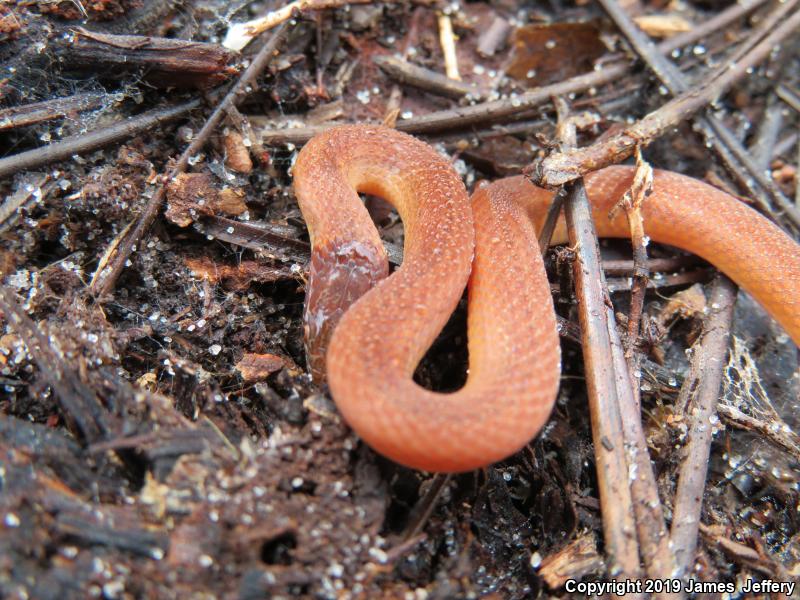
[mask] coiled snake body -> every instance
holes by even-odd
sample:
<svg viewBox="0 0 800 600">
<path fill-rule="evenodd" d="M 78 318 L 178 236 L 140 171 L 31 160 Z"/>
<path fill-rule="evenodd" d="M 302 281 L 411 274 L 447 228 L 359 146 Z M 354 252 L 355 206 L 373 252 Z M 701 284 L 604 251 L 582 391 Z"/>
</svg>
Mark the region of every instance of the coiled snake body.
<svg viewBox="0 0 800 600">
<path fill-rule="evenodd" d="M 557 394 L 560 370 L 560 351 L 551 295 L 536 238 L 553 195 L 520 177 L 507 178 L 477 190 L 470 201 L 461 181 L 448 162 L 425 143 L 385 127 L 354 125 L 335 128 L 315 137 L 301 150 L 294 168 L 295 191 L 312 240 L 312 257 L 305 312 L 307 355 L 315 378 L 326 376 L 335 402 L 346 420 L 373 449 L 406 466 L 431 471 L 454 472 L 470 470 L 503 459 L 527 444 L 546 422 Z M 652 240 L 685 249 L 711 262 L 750 294 L 800 343 L 800 246 L 770 222 L 729 195 L 699 181 L 670 172 L 655 171 L 653 191 L 642 206 L 646 233 Z M 468 281 L 469 372 L 465 386 L 457 392 L 445 394 L 428 391 L 412 381 L 415 368 L 454 310 Z M 599 237 L 628 237 L 624 215 L 609 221 L 608 212 L 630 186 L 633 167 L 606 167 L 585 178 Z M 405 227 L 404 264 L 388 277 L 388 263 L 379 235 L 357 192 L 381 196 L 396 207 Z M 567 241 L 563 220 L 556 228 L 553 244 Z"/>
</svg>

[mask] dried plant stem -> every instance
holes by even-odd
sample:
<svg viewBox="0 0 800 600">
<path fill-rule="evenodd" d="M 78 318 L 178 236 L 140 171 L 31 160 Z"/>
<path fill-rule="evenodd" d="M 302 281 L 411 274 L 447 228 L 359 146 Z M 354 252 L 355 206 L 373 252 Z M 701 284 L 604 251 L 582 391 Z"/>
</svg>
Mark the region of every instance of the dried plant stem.
<svg viewBox="0 0 800 600">
<path fill-rule="evenodd" d="M 610 573 L 633 579 L 641 577 L 632 498 L 628 480 L 628 469 L 624 450 L 625 444 L 618 402 L 616 375 L 612 359 L 609 331 L 613 326 L 613 311 L 609 309 L 610 299 L 604 288 L 604 279 L 600 266 L 600 253 L 588 199 L 582 180 L 570 184 L 565 205 L 567 229 L 571 245 L 575 248 L 576 256 L 573 268 L 576 294 L 579 304 L 579 313 L 597 473 L 605 539 Z"/>
<path fill-rule="evenodd" d="M 746 15 L 766 3 L 767 0 L 746 0 L 741 2 L 736 2 L 706 21 L 694 27 L 687 32 L 678 34 L 667 39 L 658 46 L 660 52 L 666 54 L 705 38 L 709 35 L 722 31 L 736 20 Z"/>
<path fill-rule="evenodd" d="M 678 400 L 688 424 L 688 439 L 678 477 L 678 484 L 674 502 L 671 538 L 675 550 L 679 576 L 687 576 L 694 560 L 702 502 L 713 431 L 710 420 L 716 409 L 725 365 L 737 291 L 736 285 L 721 274 L 715 282 L 711 294 L 710 302 L 711 310 L 706 320 L 702 338 L 695 346 L 690 375 L 684 382 Z"/>
<path fill-rule="evenodd" d="M 468 95 L 478 98 L 482 95 L 480 90 L 474 86 L 413 64 L 394 56 L 376 56 L 372 61 L 392 78 L 402 83 L 439 95 L 456 99 L 462 98 Z"/>
<path fill-rule="evenodd" d="M 444 57 L 445 69 L 447 77 L 457 81 L 461 81 L 458 65 L 455 37 L 453 32 L 452 21 L 449 15 L 440 12 L 437 17 L 439 29 L 439 35 L 440 43 Z"/>
<path fill-rule="evenodd" d="M 7 108 L 0 111 L 0 131 L 12 129 L 61 118 L 73 113 L 77 113 L 93 109 L 114 97 L 109 94 L 99 93 L 82 93 L 66 97 L 52 99 L 40 102 Z"/>
<path fill-rule="evenodd" d="M 624 511 L 626 517 L 631 517 L 639 541 L 623 551 L 639 551 L 644 561 L 647 576 L 656 579 L 669 579 L 675 571 L 674 558 L 668 544 L 669 540 L 641 423 L 638 402 L 638 378 L 632 373 L 616 328 L 614 314 L 600 261 L 599 247 L 590 207 L 583 184 L 580 180 L 572 186 L 565 208 L 568 234 L 576 254 L 573 270 L 582 330 L 584 356 L 601 500 L 606 536 L 617 544 L 626 533 L 616 525 L 617 511 Z M 631 190 L 621 202 L 629 214 L 636 213 L 652 183 L 652 172 L 648 165 L 641 163 Z M 559 117 L 557 132 L 561 148 L 566 149 L 576 141 L 576 126 L 567 116 L 566 103 L 558 97 L 553 99 Z M 613 470 L 606 481 L 601 473 L 603 456 L 601 446 L 607 451 L 606 442 L 616 447 L 614 468 L 623 468 L 622 481 L 615 479 L 620 473 Z M 627 494 L 617 493 L 616 502 L 629 502 L 618 509 L 609 507 L 611 500 L 603 495 L 603 481 L 610 486 L 625 486 Z M 677 597 L 682 595 L 656 594 L 658 598 Z M 638 555 L 634 566 L 639 570 Z"/>
<path fill-rule="evenodd" d="M 183 116 L 200 105 L 200 100 L 194 100 L 166 108 L 153 109 L 130 119 L 125 119 L 107 127 L 65 139 L 54 143 L 0 159 L 0 179 L 21 171 L 29 170 L 78 155 L 121 141 L 139 133 L 174 120 Z"/>
<path fill-rule="evenodd" d="M 274 11 L 270 11 L 263 17 L 246 22 L 233 24 L 228 31 L 222 45 L 227 48 L 235 50 L 241 50 L 260 34 L 288 21 L 294 13 L 309 10 L 319 10 L 339 7 L 352 4 L 365 4 L 370 3 L 374 0 L 295 0 Z"/>
</svg>

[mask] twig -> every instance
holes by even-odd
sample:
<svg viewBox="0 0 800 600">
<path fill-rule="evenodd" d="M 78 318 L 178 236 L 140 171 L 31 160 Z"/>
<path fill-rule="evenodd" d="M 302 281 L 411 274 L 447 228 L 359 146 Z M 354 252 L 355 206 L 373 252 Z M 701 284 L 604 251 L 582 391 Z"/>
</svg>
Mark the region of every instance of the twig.
<svg viewBox="0 0 800 600">
<path fill-rule="evenodd" d="M 119 35 L 100 33 L 81 28 L 73 28 L 66 34 L 56 39 L 54 57 L 76 71 L 83 69 L 93 73 L 101 72 L 118 77 L 145 69 L 144 76 L 147 80 L 166 87 L 191 86 L 203 89 L 221 83 L 237 73 L 237 68 L 230 65 L 237 54 L 217 44 L 196 42 L 178 39 L 136 35 Z"/>
<path fill-rule="evenodd" d="M 569 119 L 569 105 L 559 96 L 555 96 L 552 100 L 557 113 L 556 137 L 562 150 L 575 146 L 577 142 L 577 128 L 575 122 Z M 537 233 L 541 255 L 544 255 L 549 247 L 559 218 L 563 211 L 564 199 L 564 192 L 560 190 L 554 197 L 548 209 L 541 231 Z"/>
<path fill-rule="evenodd" d="M 644 229 L 644 222 L 641 209 L 646 197 L 652 191 L 653 179 L 652 167 L 644 161 L 638 148 L 636 154 L 637 167 L 631 187 L 611 212 L 610 218 L 614 218 L 612 214 L 620 208 L 625 211 L 631 236 L 632 253 L 634 266 L 628 322 L 626 357 L 633 387 L 636 404 L 639 405 L 639 387 L 635 374 L 638 370 L 639 354 L 634 350 L 639 334 L 645 294 L 649 278 L 647 248 L 647 242 Z"/>
<path fill-rule="evenodd" d="M 451 479 L 451 474 L 438 473 L 433 477 L 429 488 L 412 510 L 409 524 L 402 536 L 404 541 L 414 538 L 420 534 L 436 505 L 436 503 L 442 492 Z"/>
<path fill-rule="evenodd" d="M 61 118 L 71 114 L 93 109 L 114 96 L 98 93 L 84 93 L 74 95 L 0 110 L 0 131 L 12 129 Z"/>
<path fill-rule="evenodd" d="M 723 275 L 719 275 L 712 288 L 710 302 L 711 310 L 705 322 L 704 332 L 699 344 L 695 344 L 690 376 L 686 378 L 677 401 L 688 422 L 688 439 L 679 473 L 677 490 L 675 495 L 671 533 L 672 544 L 675 550 L 679 577 L 689 574 L 694 560 L 703 495 L 713 432 L 711 418 L 716 408 L 726 361 L 729 339 L 737 293 L 737 286 Z"/>
<path fill-rule="evenodd" d="M 663 276 L 656 279 L 651 279 L 647 281 L 647 290 L 655 290 L 678 286 L 684 286 L 688 284 L 700 282 L 706 282 L 710 279 L 709 274 L 709 270 L 705 268 L 701 268 L 693 270 Z M 630 277 L 622 278 L 623 279 L 609 277 L 606 282 L 610 293 L 625 292 L 630 292 L 632 288 L 632 283 Z"/>
<path fill-rule="evenodd" d="M 611 574 L 633 579 L 641 576 L 634 518 L 633 506 L 624 449 L 625 445 L 617 394 L 617 385 L 611 356 L 608 319 L 613 319 L 613 311 L 608 308 L 610 300 L 603 288 L 603 276 L 600 267 L 600 253 L 588 199 L 582 180 L 570 184 L 565 205 L 567 228 L 571 245 L 575 248 L 576 256 L 573 268 L 583 343 L 583 350 L 600 498 L 605 540 Z"/>
<path fill-rule="evenodd" d="M 314 136 L 334 126 L 330 124 L 313 126 L 276 128 L 271 119 L 258 115 L 249 115 L 248 119 L 257 125 L 264 123 L 264 128 L 259 130 L 258 134 L 263 144 L 273 146 L 285 144 L 303 145 Z M 481 139 L 534 132 L 551 128 L 552 120 L 534 119 L 505 124 L 486 125 L 484 129 L 471 129 L 470 136 Z M 623 110 L 636 102 L 636 95 L 630 94 L 621 98 L 615 98 L 599 106 L 597 97 L 578 100 L 574 104 L 575 108 L 587 106 L 598 108 L 603 114 Z M 413 119 L 397 121 L 395 128 L 408 133 L 416 133 Z M 510 115 L 509 120 L 525 119 L 541 114 L 541 109 L 533 109 Z M 450 142 L 457 143 L 463 141 L 464 133 L 437 134 L 438 141 L 447 142 L 446 135 L 450 136 Z M 442 111 L 448 113 L 448 119 L 452 116 L 453 111 Z"/>
<path fill-rule="evenodd" d="M 641 413 L 634 386 L 638 387 L 641 378 L 638 373 L 630 374 L 629 365 L 614 322 L 613 308 L 606 306 L 611 358 L 616 379 L 616 387 L 623 434 L 625 441 L 624 452 L 627 463 L 637 533 L 646 571 L 649 578 L 662 580 L 672 578 L 676 569 L 674 556 L 670 544 L 658 490 L 643 429 Z M 683 593 L 656 593 L 657 598 L 683 598 Z"/>
<path fill-rule="evenodd" d="M 147 232 L 158 214 L 166 194 L 166 183 L 185 171 L 189 164 L 190 158 L 197 154 L 220 122 L 227 113 L 230 106 L 234 106 L 244 98 L 250 87 L 255 85 L 256 78 L 274 57 L 276 49 L 284 38 L 288 30 L 287 24 L 283 23 L 272 35 L 224 98 L 211 114 L 202 128 L 181 155 L 167 177 L 161 183 L 138 218 L 128 234 L 120 243 L 108 265 L 96 272 L 90 287 L 94 293 L 101 296 L 111 291 L 131 254 Z"/>
<path fill-rule="evenodd" d="M 424 11 L 422 7 L 417 7 L 412 14 L 406 35 L 403 42 L 399 58 L 403 60 L 407 60 L 409 56 L 411 48 L 417 43 L 420 27 L 420 23 L 423 17 Z M 384 116 L 384 122 L 390 121 L 393 128 L 399 115 L 403 99 L 403 90 L 399 84 L 394 84 L 391 89 L 386 104 Z"/>
<path fill-rule="evenodd" d="M 757 26 L 753 32 L 748 38 L 733 54 L 728 60 L 731 64 L 737 62 L 745 57 L 756 45 L 760 38 L 768 34 L 796 8 L 798 4 L 798 0 L 784 0 L 777 3 L 778 5 L 775 10 L 768 14 Z"/>
<path fill-rule="evenodd" d="M 108 31 L 109 33 L 142 34 L 150 33 L 163 25 L 166 16 L 184 4 L 186 0 L 158 0 L 128 11 L 126 15 L 109 23 L 94 23 L 92 29 L 100 31 Z"/>
<path fill-rule="evenodd" d="M 167 108 L 155 109 L 119 122 L 107 127 L 71 137 L 45 146 L 0 159 L 0 179 L 20 171 L 28 170 L 79 155 L 128 138 L 144 131 L 179 118 L 200 105 L 200 100 L 194 100 Z"/>
<path fill-rule="evenodd" d="M 437 16 L 440 43 L 444 57 L 445 69 L 447 77 L 460 82 L 461 78 L 459 71 L 456 50 L 455 38 L 453 32 L 451 19 L 449 15 L 444 13 L 439 13 Z"/>
<path fill-rule="evenodd" d="M 658 46 L 659 51 L 664 54 L 668 54 L 685 46 L 692 44 L 701 39 L 705 39 L 709 35 L 723 31 L 734 21 L 744 16 L 764 4 L 768 0 L 747 0 L 740 2 L 736 2 L 706 21 L 694 27 L 689 31 L 670 37 Z"/>
<path fill-rule="evenodd" d="M 694 91 L 680 95 L 622 132 L 607 139 L 584 148 L 554 154 L 528 167 L 528 172 L 538 184 L 548 187 L 556 187 L 592 171 L 620 161 L 631 155 L 637 145 L 645 145 L 716 99 L 734 83 L 746 74 L 749 69 L 763 60 L 787 37 L 800 25 L 800 10 L 786 20 L 761 42 L 757 44 L 747 56 L 735 64 L 727 63 L 716 71 L 718 75 L 711 84 Z M 790 204 L 780 206 L 796 225 L 800 226 L 800 212 Z"/>
<path fill-rule="evenodd" d="M 8 196 L 6 198 L 0 206 L 0 235 L 11 227 L 16 221 L 20 213 L 20 209 L 32 201 L 37 202 L 41 201 L 47 190 L 43 189 L 50 180 L 50 174 L 34 173 L 28 182 L 20 182 L 16 191 Z"/>
<path fill-rule="evenodd" d="M 639 551 L 636 541 L 633 505 L 627 480 L 627 468 L 624 451 L 624 438 L 617 400 L 617 389 L 609 353 L 610 342 L 605 320 L 611 312 L 606 307 L 611 304 L 608 294 L 604 289 L 599 247 L 587 195 L 582 181 L 577 181 L 567 189 L 564 209 L 569 239 L 575 251 L 573 275 L 581 325 L 582 346 L 585 365 L 600 500 L 609 571 L 612 575 L 623 574 L 630 579 L 640 576 Z M 576 143 L 576 127 L 568 118 L 568 106 L 560 97 L 553 98 L 558 114 L 557 137 L 561 149 L 566 149 Z M 548 216 L 554 220 L 559 214 L 551 207 Z"/>
<path fill-rule="evenodd" d="M 714 531 L 720 527 L 709 527 L 701 523 L 699 528 L 701 533 L 707 542 L 719 547 L 722 551 L 736 562 L 747 569 L 751 569 L 759 572 L 764 576 L 769 577 L 775 575 L 774 564 L 765 564 L 763 557 L 758 551 L 742 543 L 730 539 Z"/>
<path fill-rule="evenodd" d="M 787 85 L 782 83 L 777 88 L 776 92 L 778 97 L 800 114 L 800 93 Z"/>
<path fill-rule="evenodd" d="M 757 432 L 774 445 L 786 451 L 796 460 L 800 460 L 800 439 L 794 432 L 783 427 L 775 427 L 774 421 L 766 421 L 756 418 L 741 411 L 735 407 L 724 403 L 718 403 L 715 408 L 729 425 L 738 429 Z"/>
<path fill-rule="evenodd" d="M 675 272 L 685 267 L 692 267 L 697 266 L 701 261 L 696 256 L 687 255 L 668 258 L 650 258 L 647 260 L 646 267 L 649 272 Z M 632 275 L 637 267 L 632 260 L 620 259 L 622 260 L 603 260 L 602 265 L 603 269 L 607 276 L 628 276 Z"/>
<path fill-rule="evenodd" d="M 671 548 L 657 486 L 642 425 L 640 405 L 641 355 L 634 350 L 638 335 L 645 292 L 648 282 L 646 245 L 641 205 L 652 188 L 652 168 L 641 159 L 641 155 L 637 152 L 637 170 L 630 191 L 626 193 L 621 203 L 627 214 L 632 241 L 635 270 L 631 291 L 631 311 L 628 322 L 628 343 L 626 348 L 622 345 L 614 320 L 613 309 L 606 307 L 611 356 L 616 377 L 616 389 L 623 433 L 638 539 L 648 578 L 665 580 L 671 578 L 675 571 L 675 561 Z M 681 598 L 684 594 L 663 592 L 654 594 L 659 598 Z"/>
<path fill-rule="evenodd" d="M 756 132 L 755 140 L 751 145 L 751 149 L 754 163 L 762 173 L 769 169 L 773 154 L 773 150 L 777 144 L 779 136 L 784 126 L 784 114 L 785 108 L 778 100 L 776 96 L 771 95 L 764 110 L 760 124 Z"/>
<path fill-rule="evenodd" d="M 477 47 L 477 51 L 481 56 L 486 57 L 493 56 L 498 48 L 505 44 L 508 35 L 511 30 L 511 26 L 509 22 L 501 16 L 496 15 L 489 27 L 479 36 Z"/>
<path fill-rule="evenodd" d="M 548 209 L 541 231 L 537 233 L 540 251 L 544 256 L 548 249 L 559 218 L 562 214 L 564 202 L 564 194 L 560 190 L 554 197 Z"/>
<path fill-rule="evenodd" d="M 480 89 L 473 85 L 456 80 L 431 70 L 410 63 L 394 56 L 375 56 L 372 61 L 391 77 L 401 82 L 435 94 L 451 98 L 458 99 L 468 96 L 478 99 L 483 95 Z"/>
<path fill-rule="evenodd" d="M 655 390 L 671 393 L 677 392 L 682 383 L 680 376 L 645 357 L 642 366 L 642 378 L 647 380 L 648 385 L 653 386 Z M 557 315 L 556 319 L 559 336 L 575 344 L 582 345 L 582 338 L 581 329 L 578 324 L 569 321 Z"/>
<path fill-rule="evenodd" d="M 352 4 L 368 4 L 374 0 L 295 0 L 277 10 L 269 12 L 263 17 L 246 22 L 233 24 L 228 31 L 222 45 L 230 49 L 240 51 L 250 43 L 258 35 L 289 20 L 296 11 L 319 10 L 339 7 Z"/>
<path fill-rule="evenodd" d="M 604 439 L 596 430 L 596 414 L 605 399 L 610 404 L 603 409 L 617 412 L 610 424 L 619 442 L 618 432 L 622 432 L 622 445 L 617 447 L 618 459 L 626 469 L 624 483 L 629 494 L 632 509 L 639 548 L 649 577 L 656 579 L 669 579 L 674 571 L 674 558 L 668 545 L 669 541 L 639 413 L 638 394 L 639 377 L 634 377 L 617 332 L 613 310 L 600 263 L 599 246 L 583 181 L 578 181 L 572 191 L 566 206 L 567 230 L 571 244 L 577 249 L 573 270 L 584 342 L 583 346 L 596 455 L 598 442 Z M 575 142 L 575 127 L 565 118 L 566 106 L 558 99 L 553 99 L 559 114 L 558 134 L 563 149 Z M 636 175 L 643 174 L 632 191 L 631 210 L 642 200 L 648 187 L 647 166 L 642 166 Z M 609 517 L 601 491 L 604 524 Z M 598 481 L 600 463 L 598 456 Z M 656 597 L 668 597 L 666 593 Z"/>
</svg>

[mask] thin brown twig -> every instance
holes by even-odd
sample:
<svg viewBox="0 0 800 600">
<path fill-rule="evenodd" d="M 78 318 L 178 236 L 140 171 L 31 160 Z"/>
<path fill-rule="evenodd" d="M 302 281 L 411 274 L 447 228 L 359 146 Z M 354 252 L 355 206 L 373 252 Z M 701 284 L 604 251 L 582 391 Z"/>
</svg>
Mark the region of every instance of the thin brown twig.
<svg viewBox="0 0 800 600">
<path fill-rule="evenodd" d="M 408 62 L 396 56 L 375 56 L 372 61 L 388 75 L 399 82 L 439 95 L 451 98 L 458 99 L 468 96 L 478 99 L 483 95 L 480 89 L 471 84 L 450 78 L 442 74 Z"/>
<path fill-rule="evenodd" d="M 748 38 L 733 54 L 728 60 L 732 63 L 737 62 L 742 59 L 755 47 L 759 40 L 759 36 L 763 37 L 775 29 L 775 27 L 789 15 L 798 6 L 798 0 L 783 0 L 777 3 L 777 7 L 764 18 L 756 27 L 752 34 Z"/>
<path fill-rule="evenodd" d="M 638 373 L 630 374 L 628 361 L 613 319 L 613 309 L 606 307 L 608 314 L 607 322 L 609 330 L 611 360 L 614 370 L 622 428 L 625 442 L 624 451 L 627 464 L 637 533 L 643 559 L 648 577 L 652 579 L 665 580 L 672 578 L 676 569 L 674 556 L 669 543 L 669 537 L 642 423 L 641 411 L 634 393 L 634 384 L 637 388 L 641 378 Z M 655 594 L 659 598 L 682 598 L 683 594 L 679 592 Z"/>
<path fill-rule="evenodd" d="M 559 96 L 554 96 L 552 101 L 557 113 L 556 137 L 562 150 L 575 146 L 577 142 L 577 129 L 575 123 L 569 119 L 569 105 Z M 564 195 L 561 191 L 554 196 L 547 213 L 541 230 L 538 234 L 539 245 L 541 254 L 544 255 L 548 249 L 559 218 L 563 211 Z"/>
<path fill-rule="evenodd" d="M 631 187 L 612 211 L 613 213 L 620 208 L 625 211 L 630 231 L 634 269 L 631 288 L 630 305 L 627 327 L 627 347 L 625 353 L 631 378 L 636 404 L 640 405 L 640 397 L 638 381 L 635 375 L 639 370 L 639 354 L 635 350 L 639 336 L 641 319 L 649 276 L 647 249 L 647 242 L 641 209 L 647 195 L 651 192 L 653 183 L 653 170 L 643 159 L 641 151 L 637 149 L 636 156 L 637 168 Z"/>
<path fill-rule="evenodd" d="M 709 269 L 705 268 L 700 268 L 692 270 L 663 276 L 657 279 L 648 280 L 647 285 L 647 290 L 656 290 L 679 286 L 684 286 L 688 284 L 700 282 L 706 282 L 710 279 L 709 274 Z M 632 288 L 630 277 L 620 278 L 616 278 L 608 277 L 607 282 L 608 288 L 611 293 L 623 292 L 630 292 Z"/>
<path fill-rule="evenodd" d="M 776 94 L 777 92 L 778 97 L 800 114 L 800 92 L 783 83 L 777 87 Z"/>
<path fill-rule="evenodd" d="M 678 271 L 686 267 L 695 267 L 702 262 L 698 257 L 691 255 L 685 255 L 666 258 L 648 258 L 646 265 L 648 272 L 661 272 L 665 273 Z M 603 269 L 607 276 L 629 276 L 633 274 L 637 267 L 632 260 L 622 259 L 609 259 L 602 262 Z"/>
<path fill-rule="evenodd" d="M 652 186 L 652 169 L 638 155 L 636 176 L 630 190 L 621 203 L 627 214 L 634 252 L 635 277 L 631 287 L 631 311 L 628 323 L 628 341 L 627 348 L 622 345 L 613 317 L 613 309 L 606 307 L 611 357 L 614 368 L 617 396 L 625 445 L 625 453 L 628 469 L 638 540 L 647 575 L 652 579 L 665 580 L 672 577 L 676 569 L 674 556 L 669 544 L 669 538 L 642 424 L 640 404 L 641 356 L 635 349 L 645 292 L 648 282 L 646 245 L 641 205 Z M 654 595 L 659 598 L 681 598 L 684 594 L 678 593 L 659 592 Z"/>
<path fill-rule="evenodd" d="M 0 131 L 12 129 L 61 118 L 70 114 L 90 110 L 113 98 L 111 94 L 97 93 L 82 93 L 66 97 L 49 99 L 45 101 L 7 108 L 0 111 Z"/>
<path fill-rule="evenodd" d="M 771 95 L 768 100 L 759 126 L 756 132 L 755 142 L 750 146 L 754 163 L 764 173 L 769 169 L 774 150 L 784 126 L 784 114 L 787 110 L 778 99 L 776 95 Z"/>
<path fill-rule="evenodd" d="M 734 21 L 746 15 L 766 3 L 767 0 L 746 0 L 742 2 L 736 2 L 713 17 L 686 32 L 678 34 L 667 39 L 658 46 L 659 51 L 665 54 L 669 54 L 676 50 L 694 43 L 710 35 L 724 31 Z"/>
<path fill-rule="evenodd" d="M 431 514 L 436 506 L 437 501 L 451 479 L 452 475 L 444 473 L 437 473 L 431 480 L 430 486 L 423 496 L 416 505 L 412 511 L 409 524 L 402 536 L 403 542 L 417 537 L 421 533 Z"/>
<path fill-rule="evenodd" d="M 570 242 L 576 249 L 576 259 L 573 270 L 584 342 L 583 347 L 594 435 L 597 420 L 596 410 L 605 399 L 610 403 L 603 410 L 617 412 L 610 423 L 622 444 L 615 453 L 625 469 L 623 482 L 630 498 L 634 526 L 638 539 L 638 549 L 644 561 L 648 577 L 656 579 L 670 578 L 675 570 L 674 558 L 668 544 L 669 540 L 641 423 L 638 402 L 638 378 L 632 373 L 616 329 L 614 314 L 604 276 L 601 269 L 599 247 L 584 186 L 579 181 L 566 205 L 567 226 Z M 558 133 L 562 148 L 566 149 L 575 139 L 575 128 L 566 117 L 567 109 L 562 100 L 554 99 L 559 115 Z M 646 175 L 632 193 L 641 202 L 648 187 Z M 609 517 L 603 502 L 604 524 Z M 595 436 L 596 454 L 598 441 L 604 438 Z M 631 198 L 631 210 L 638 201 Z M 647 167 L 642 167 L 638 173 L 646 173 Z M 617 526 L 613 522 L 606 530 Z M 668 597 L 666 593 L 656 597 Z M 636 571 L 639 566 L 637 555 Z"/>
<path fill-rule="evenodd" d="M 737 293 L 737 286 L 723 275 L 719 275 L 712 288 L 710 300 L 711 310 L 706 320 L 702 337 L 695 347 L 690 376 L 685 379 L 677 402 L 688 423 L 688 439 L 684 451 L 685 457 L 680 467 L 674 503 L 671 538 L 675 551 L 678 570 L 677 576 L 684 577 L 690 572 L 695 555 L 702 502 L 713 432 L 711 420 L 716 408 L 726 361 L 729 339 Z"/>
<path fill-rule="evenodd" d="M 642 366 L 642 377 L 652 389 L 655 389 L 669 393 L 677 392 L 682 382 L 680 376 L 645 357 Z M 582 338 L 580 326 L 557 315 L 556 319 L 559 336 L 575 344 L 582 345 Z"/>
<path fill-rule="evenodd" d="M 631 491 L 627 481 L 628 470 L 623 449 L 625 445 L 617 398 L 617 390 L 606 321 L 609 316 L 610 297 L 604 287 L 604 279 L 600 264 L 600 252 L 587 195 L 582 181 L 577 181 L 568 188 L 564 207 L 569 239 L 575 253 L 573 268 L 576 296 L 578 300 L 583 353 L 585 365 L 599 491 L 605 540 L 610 572 L 637 579 L 641 574 Z M 564 149 L 574 144 L 576 139 L 575 126 L 569 122 L 566 102 L 554 97 L 559 119 L 557 130 L 560 146 Z"/>
<path fill-rule="evenodd" d="M 106 266 L 98 271 L 92 281 L 91 289 L 97 296 L 103 296 L 112 290 L 128 259 L 139 243 L 147 233 L 158 215 L 165 197 L 167 182 L 186 170 L 192 157 L 198 153 L 221 121 L 228 113 L 228 108 L 240 102 L 249 91 L 250 87 L 255 85 L 255 79 L 274 58 L 276 50 L 288 31 L 288 22 L 284 22 L 274 32 L 267 42 L 256 55 L 248 67 L 207 119 L 204 125 L 187 148 L 183 152 L 169 174 L 161 183 L 129 232 L 121 242 Z"/>
<path fill-rule="evenodd" d="M 263 124 L 264 128 L 257 131 L 262 143 L 271 146 L 286 144 L 303 145 L 316 135 L 336 126 L 336 124 L 317 125 L 283 128 L 276 128 L 272 119 L 258 115 L 249 115 L 248 119 L 256 125 Z M 509 117 L 507 124 L 483 124 L 480 129 L 472 128 L 469 133 L 471 137 L 481 139 L 534 132 L 538 130 L 549 130 L 552 124 L 551 120 L 542 118 L 527 120 L 542 114 L 542 109 L 524 111 Z M 574 103 L 573 108 L 592 107 L 602 114 L 606 114 L 623 111 L 637 102 L 637 95 L 629 93 L 622 97 L 612 97 L 604 103 L 601 98 L 595 97 L 578 100 Z M 464 138 L 464 133 L 442 133 L 435 135 L 436 140 L 460 144 Z M 412 120 L 401 120 L 394 125 L 397 130 L 415 134 L 407 126 Z M 434 135 L 422 133 L 417 135 Z"/>
<path fill-rule="evenodd" d="M 573 267 L 576 294 L 578 298 L 587 386 L 604 533 L 610 573 L 632 579 L 641 578 L 632 496 L 628 481 L 628 468 L 624 451 L 625 443 L 618 403 L 617 386 L 613 362 L 611 358 L 608 320 L 613 318 L 613 311 L 609 310 L 610 299 L 603 285 L 604 278 L 600 266 L 600 253 L 588 199 L 582 179 L 570 184 L 565 205 L 568 235 L 577 255 Z"/>
<path fill-rule="evenodd" d="M 300 12 L 321 10 L 355 4 L 365 4 L 370 3 L 374 0 L 294 0 L 276 10 L 268 12 L 265 16 L 246 22 L 232 24 L 229 29 L 223 42 L 224 47 L 235 50 L 240 51 L 259 35 L 277 26 L 284 24 L 296 14 Z"/>
<path fill-rule="evenodd" d="M 733 406 L 723 403 L 718 403 L 715 408 L 728 425 L 739 429 L 758 433 L 771 443 L 787 452 L 796 460 L 800 460 L 800 440 L 795 433 L 782 427 L 776 428 L 774 421 L 759 419 L 745 413 Z"/>
<path fill-rule="evenodd" d="M 57 142 L 0 159 L 0 178 L 6 177 L 17 172 L 32 169 L 91 151 L 115 143 L 152 128 L 179 118 L 200 105 L 200 100 L 194 100 L 166 108 L 153 109 L 135 117 L 119 121 L 110 126 L 86 133 L 73 136 Z"/>
</svg>

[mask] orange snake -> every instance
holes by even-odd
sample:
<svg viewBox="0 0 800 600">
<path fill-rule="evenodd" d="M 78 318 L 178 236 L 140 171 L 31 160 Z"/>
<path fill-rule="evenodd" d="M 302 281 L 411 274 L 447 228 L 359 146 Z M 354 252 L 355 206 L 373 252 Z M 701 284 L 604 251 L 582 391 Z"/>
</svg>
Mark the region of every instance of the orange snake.
<svg viewBox="0 0 800 600">
<path fill-rule="evenodd" d="M 311 236 L 312 256 L 305 311 L 306 349 L 314 378 L 326 376 L 333 398 L 348 424 L 375 450 L 401 464 L 429 471 L 456 472 L 474 469 L 505 458 L 522 448 L 545 425 L 557 394 L 560 374 L 560 349 L 550 290 L 536 238 L 553 195 L 520 177 L 507 178 L 476 190 L 470 202 L 463 184 L 447 160 L 421 141 L 382 126 L 341 126 L 316 136 L 301 150 L 293 170 L 295 191 Z M 653 192 L 643 204 L 645 230 L 652 240 L 685 249 L 711 262 L 759 301 L 796 342 L 800 344 L 800 246 L 769 221 L 728 194 L 699 181 L 670 172 L 655 171 Z M 426 390 L 412 381 L 415 368 L 453 312 L 468 281 L 468 334 L 469 368 L 466 385 L 457 392 L 445 394 Z M 625 215 L 609 221 L 608 212 L 630 185 L 634 168 L 620 166 L 603 169 L 585 178 L 599 237 L 628 237 Z M 404 264 L 388 277 L 388 262 L 379 235 L 357 192 L 382 196 L 396 208 L 405 226 Z M 557 226 L 552 243 L 567 241 L 563 217 Z"/>
</svg>

